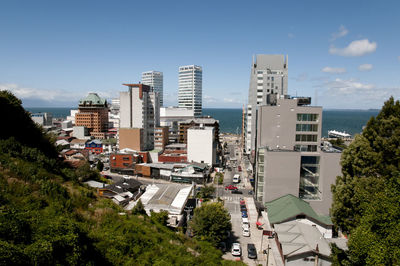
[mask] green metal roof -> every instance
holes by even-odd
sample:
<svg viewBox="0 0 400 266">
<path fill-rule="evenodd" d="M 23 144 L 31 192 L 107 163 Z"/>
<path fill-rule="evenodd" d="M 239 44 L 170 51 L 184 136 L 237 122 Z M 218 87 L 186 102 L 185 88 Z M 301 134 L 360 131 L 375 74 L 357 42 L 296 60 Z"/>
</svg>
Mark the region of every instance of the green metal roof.
<svg viewBox="0 0 400 266">
<path fill-rule="evenodd" d="M 79 101 L 79 104 L 83 104 L 86 103 L 88 105 L 104 105 L 106 104 L 106 100 L 104 98 L 98 97 L 100 96 L 96 93 L 89 93 L 87 97 L 83 98 Z"/>
<path fill-rule="evenodd" d="M 323 225 L 331 225 L 333 224 L 329 216 L 321 216 L 316 213 L 309 204 L 309 203 L 297 197 L 290 194 L 286 195 L 269 202 L 265 203 L 265 205 L 267 208 L 268 217 L 271 224 L 275 224 L 284 222 L 290 220 L 295 219 L 299 215 L 303 215 L 310 219 L 314 220 L 319 223 Z"/>
</svg>

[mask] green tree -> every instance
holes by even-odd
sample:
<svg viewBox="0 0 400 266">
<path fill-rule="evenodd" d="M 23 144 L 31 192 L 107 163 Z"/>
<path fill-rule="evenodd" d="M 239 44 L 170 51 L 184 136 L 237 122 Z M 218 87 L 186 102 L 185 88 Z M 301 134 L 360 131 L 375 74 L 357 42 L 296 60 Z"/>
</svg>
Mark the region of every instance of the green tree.
<svg viewBox="0 0 400 266">
<path fill-rule="evenodd" d="M 150 216 L 152 222 L 158 223 L 162 225 L 166 226 L 168 222 L 168 211 L 162 211 L 158 212 L 158 213 L 151 210 L 150 213 L 151 213 Z"/>
<path fill-rule="evenodd" d="M 141 200 L 139 199 L 137 203 L 132 210 L 132 214 L 139 215 L 147 215 L 146 212 L 146 211 L 143 204 Z"/>
<path fill-rule="evenodd" d="M 337 178 L 336 183 L 332 186 L 333 198 L 331 213 L 334 224 L 344 232 L 350 235 L 348 256 L 352 264 L 359 265 L 374 265 L 378 264 L 391 265 L 400 263 L 400 238 L 398 232 L 400 228 L 400 209 L 399 205 L 400 197 L 400 116 L 400 103 L 391 97 L 384 105 L 376 118 L 371 118 L 362 134 L 357 136 L 353 142 L 343 152 L 341 161 L 342 169 L 342 175 Z"/>
<path fill-rule="evenodd" d="M 215 187 L 213 186 L 205 186 L 201 188 L 197 195 L 197 198 L 210 199 L 211 199 L 215 191 Z"/>
<path fill-rule="evenodd" d="M 98 161 L 97 165 L 96 166 L 97 170 L 100 172 L 103 170 L 104 166 L 103 162 L 102 161 Z"/>
<path fill-rule="evenodd" d="M 229 213 L 224 207 L 222 203 L 205 203 L 200 207 L 195 209 L 193 218 L 190 224 L 193 230 L 194 234 L 197 239 L 204 240 L 210 242 L 215 245 L 220 242 L 225 240 L 227 236 L 227 232 L 231 231 L 232 226 Z"/>
</svg>

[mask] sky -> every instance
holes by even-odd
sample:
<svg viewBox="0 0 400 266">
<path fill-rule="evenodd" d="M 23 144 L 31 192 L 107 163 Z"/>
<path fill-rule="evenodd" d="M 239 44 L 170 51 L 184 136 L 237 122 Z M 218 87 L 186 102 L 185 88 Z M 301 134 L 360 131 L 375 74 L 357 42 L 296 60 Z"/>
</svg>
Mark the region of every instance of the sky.
<svg viewBox="0 0 400 266">
<path fill-rule="evenodd" d="M 118 97 L 120 91 L 126 91 L 125 83 L 139 83 L 142 72 L 151 70 L 162 71 L 164 75 L 164 106 L 177 105 L 179 66 L 194 64 L 203 67 L 203 108 L 240 108 L 247 103 L 251 64 L 253 55 L 260 54 L 288 54 L 289 94 L 293 96 L 312 96 L 313 104 L 332 109 L 361 109 L 380 108 L 389 97 L 400 98 L 400 1 L 311 1 L 216 1 L 89 1 L 24 1 L 2 0 L 0 6 L 0 90 L 10 90 L 21 99 L 25 107 L 73 107 L 90 92 L 96 92 L 101 96 L 109 99 Z"/>
</svg>

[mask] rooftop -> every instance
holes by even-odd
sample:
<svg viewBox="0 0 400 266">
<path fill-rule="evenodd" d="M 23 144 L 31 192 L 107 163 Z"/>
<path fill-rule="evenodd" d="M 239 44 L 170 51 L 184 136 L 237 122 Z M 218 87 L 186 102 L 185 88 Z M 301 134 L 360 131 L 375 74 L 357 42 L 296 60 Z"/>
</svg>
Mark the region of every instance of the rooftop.
<svg viewBox="0 0 400 266">
<path fill-rule="evenodd" d="M 321 216 L 316 213 L 312 208 L 309 203 L 290 194 L 288 194 L 272 201 L 265 203 L 266 208 L 267 206 L 268 217 L 271 224 L 277 224 L 294 219 L 299 215 L 303 215 L 307 218 L 312 220 L 321 225 L 329 226 L 333 224 L 329 216 Z"/>
<path fill-rule="evenodd" d="M 79 101 L 79 105 L 106 105 L 107 103 L 107 101 L 103 98 L 102 98 L 96 93 L 89 93 L 89 94 L 87 97 L 83 98 Z"/>
</svg>

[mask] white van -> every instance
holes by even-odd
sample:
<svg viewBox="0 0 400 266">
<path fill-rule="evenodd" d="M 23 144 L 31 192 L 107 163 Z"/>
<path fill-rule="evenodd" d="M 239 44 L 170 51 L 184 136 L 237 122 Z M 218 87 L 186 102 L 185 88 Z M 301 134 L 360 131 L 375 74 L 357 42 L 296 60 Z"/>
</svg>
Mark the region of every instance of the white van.
<svg viewBox="0 0 400 266">
<path fill-rule="evenodd" d="M 240 175 L 239 174 L 235 174 L 233 177 L 233 178 L 232 182 L 235 183 L 240 183 Z"/>
</svg>

